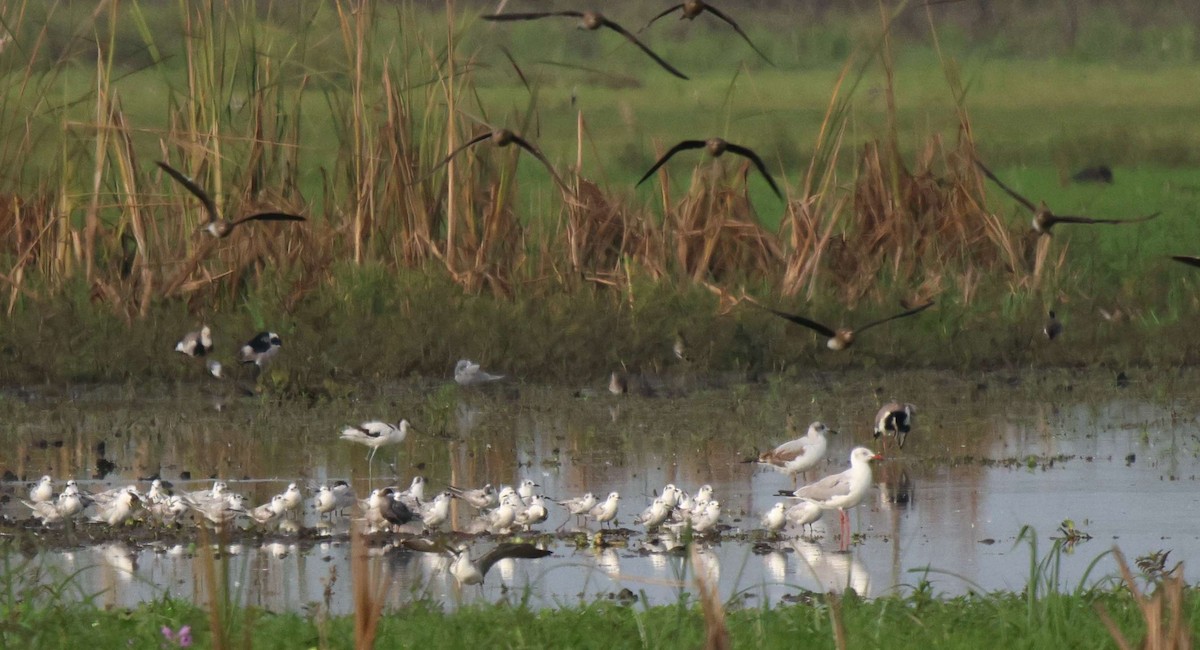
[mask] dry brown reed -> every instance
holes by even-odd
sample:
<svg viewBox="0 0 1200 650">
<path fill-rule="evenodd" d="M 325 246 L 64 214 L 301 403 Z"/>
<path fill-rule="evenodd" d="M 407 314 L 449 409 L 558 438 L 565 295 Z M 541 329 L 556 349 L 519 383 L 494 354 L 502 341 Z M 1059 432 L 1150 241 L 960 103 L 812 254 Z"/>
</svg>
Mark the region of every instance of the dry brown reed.
<svg viewBox="0 0 1200 650">
<path fill-rule="evenodd" d="M 720 600 L 716 585 L 712 585 L 705 571 L 698 569 L 702 565 L 698 558 L 697 546 L 691 545 L 691 562 L 693 567 L 697 567 L 695 574 L 695 582 L 699 596 L 705 627 L 705 642 L 704 647 L 708 650 L 726 650 L 731 647 L 730 635 L 726 624 L 724 607 Z"/>
<path fill-rule="evenodd" d="M 1146 628 L 1144 639 L 1139 644 L 1132 643 L 1117 626 L 1102 603 L 1097 603 L 1096 608 L 1101 619 L 1114 641 L 1121 650 L 1131 650 L 1138 648 L 1145 650 L 1189 650 L 1192 646 L 1191 642 L 1192 632 L 1184 606 L 1187 587 L 1183 577 L 1183 566 L 1181 562 L 1155 579 L 1155 588 L 1153 594 L 1145 595 L 1138 586 L 1125 558 L 1119 549 L 1114 548 L 1113 553 L 1121 573 L 1124 585 L 1130 592 L 1143 618 Z"/>
<path fill-rule="evenodd" d="M 361 521 L 355 521 L 351 533 L 351 570 L 352 590 L 354 601 L 354 641 L 356 650 L 368 650 L 374 647 L 379 623 L 385 601 L 384 596 L 387 588 L 388 578 L 385 572 L 378 565 L 371 562 L 368 546 Z"/>
</svg>

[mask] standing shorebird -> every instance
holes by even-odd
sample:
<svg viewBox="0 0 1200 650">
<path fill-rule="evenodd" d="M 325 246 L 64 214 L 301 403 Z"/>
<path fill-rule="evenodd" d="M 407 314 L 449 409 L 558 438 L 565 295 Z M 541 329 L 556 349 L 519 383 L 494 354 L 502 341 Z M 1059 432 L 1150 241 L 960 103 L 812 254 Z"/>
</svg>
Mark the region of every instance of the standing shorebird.
<svg viewBox="0 0 1200 650">
<path fill-rule="evenodd" d="M 175 351 L 194 358 L 201 358 L 206 356 L 213 348 L 213 340 L 210 326 L 204 325 L 198 330 L 186 333 L 177 343 L 175 347 Z"/>
<path fill-rule="evenodd" d="M 1082 216 L 1066 216 L 1053 214 L 1044 201 L 1036 205 L 1031 201 L 1008 186 L 980 161 L 976 159 L 975 163 L 984 174 L 1006 193 L 1033 213 L 1032 228 L 1039 235 L 1049 236 L 1053 227 L 1059 223 L 1090 224 L 1124 224 L 1144 222 L 1159 216 L 1160 212 L 1156 212 L 1140 217 L 1124 219 L 1099 219 Z"/>
<path fill-rule="evenodd" d="M 480 365 L 469 360 L 464 359 L 457 362 L 454 372 L 454 380 L 460 385 L 465 387 L 497 381 L 505 377 L 502 375 L 494 375 L 486 372 L 481 369 Z"/>
<path fill-rule="evenodd" d="M 514 144 L 528 152 L 544 165 L 560 188 L 570 194 L 570 189 L 563 181 L 545 155 L 536 147 L 510 130 L 501 128 L 480 134 L 469 140 L 452 151 L 441 161 L 430 170 L 429 174 L 434 173 L 462 151 L 485 140 L 490 141 L 495 147 L 502 148 Z"/>
<path fill-rule="evenodd" d="M 618 509 L 620 497 L 618 492 L 611 492 L 608 496 L 606 500 L 598 504 L 591 509 L 588 514 L 591 518 L 595 519 L 602 527 L 606 524 L 610 524 L 616 517 Z"/>
<path fill-rule="evenodd" d="M 815 504 L 824 510 L 838 510 L 841 526 L 841 549 L 846 550 L 849 544 L 850 532 L 849 517 L 845 511 L 857 505 L 863 500 L 871 486 L 872 474 L 870 463 L 874 460 L 881 460 L 881 456 L 864 447 L 857 447 L 850 453 L 850 469 L 840 473 L 826 477 L 816 482 L 800 488 L 794 492 L 792 496 Z"/>
<path fill-rule="evenodd" d="M 618 33 L 631 42 L 649 56 L 663 68 L 678 78 L 688 80 L 687 76 L 672 66 L 645 45 L 630 32 L 618 24 L 610 20 L 600 13 L 593 11 L 560 11 L 554 12 L 519 13 L 486 15 L 481 18 L 490 21 L 523 21 L 534 20 L 549 17 L 571 17 L 580 19 L 579 28 L 589 31 L 595 31 L 603 27 Z"/>
<path fill-rule="evenodd" d="M 721 138 L 710 138 L 706 140 L 684 140 L 675 145 L 657 160 L 638 182 L 637 186 L 641 184 L 678 152 L 693 149 L 703 149 L 710 155 L 715 158 L 719 157 L 727 151 L 746 158 L 752 162 L 779 198 L 783 200 L 783 195 L 760 156 L 750 148 L 728 142 Z"/>
<path fill-rule="evenodd" d="M 206 231 L 215 238 L 223 238 L 231 234 L 238 225 L 252 221 L 305 221 L 304 217 L 297 215 L 275 212 L 258 213 L 231 221 L 224 218 L 219 214 L 215 203 L 206 191 L 185 175 L 164 162 L 158 161 L 157 165 L 202 202 L 208 219 L 202 224 L 200 229 Z"/>
<path fill-rule="evenodd" d="M 764 529 L 773 535 L 777 535 L 788 523 L 786 515 L 786 505 L 781 502 L 776 502 L 772 508 L 763 514 L 760 522 Z"/>
<path fill-rule="evenodd" d="M 782 444 L 770 451 L 762 453 L 757 459 L 757 463 L 768 466 L 792 477 L 794 484 L 798 475 L 817 465 L 824 457 L 828 443 L 826 434 L 837 434 L 820 421 L 816 421 L 810 424 L 805 435 Z M 789 417 L 789 431 L 792 424 Z"/>
<path fill-rule="evenodd" d="M 54 497 L 53 486 L 53 479 L 48 475 L 43 475 L 37 483 L 30 489 L 29 496 L 29 501 L 35 504 L 49 501 Z"/>
<path fill-rule="evenodd" d="M 273 357 L 277 354 L 282 346 L 281 338 L 275 332 L 264 331 L 259 333 L 239 349 L 239 360 L 244 364 L 253 364 L 261 369 Z"/>
<path fill-rule="evenodd" d="M 566 508 L 570 514 L 576 516 L 576 522 L 578 525 L 580 517 L 586 517 L 592 508 L 596 506 L 598 502 L 593 493 L 587 492 L 582 496 L 560 502 L 560 504 Z M 566 525 L 566 521 L 558 528 L 561 528 Z"/>
<path fill-rule="evenodd" d="M 761 307 L 776 315 L 794 323 L 810 329 L 824 336 L 828 337 L 827 346 L 830 350 L 839 351 L 849 348 L 855 341 L 857 336 L 869 329 L 896 319 L 908 317 L 919 313 L 934 305 L 934 300 L 923 305 L 870 323 L 857 328 L 843 327 L 836 330 L 801 316 L 788 313 L 765 307 Z"/>
<path fill-rule="evenodd" d="M 751 40 L 748 36 L 734 20 L 711 4 L 701 0 L 685 0 L 684 2 L 671 6 L 654 17 L 640 31 L 647 29 L 656 21 L 676 11 L 681 11 L 680 20 L 692 20 L 706 11 L 727 24 L 750 45 L 750 46 L 764 61 L 773 66 L 775 65 Z"/>
<path fill-rule="evenodd" d="M 877 439 L 883 437 L 885 449 L 887 437 L 895 437 L 898 448 L 902 449 L 913 424 L 916 410 L 915 406 L 909 403 L 901 403 L 892 401 L 882 406 L 875 416 L 875 425 L 873 437 Z"/>
<path fill-rule="evenodd" d="M 386 446 L 403 442 L 411 426 L 407 420 L 403 419 L 394 424 L 378 421 L 365 422 L 357 426 L 348 426 L 339 433 L 341 439 L 364 445 L 371 448 L 367 458 L 369 466 L 379 448 Z"/>
</svg>

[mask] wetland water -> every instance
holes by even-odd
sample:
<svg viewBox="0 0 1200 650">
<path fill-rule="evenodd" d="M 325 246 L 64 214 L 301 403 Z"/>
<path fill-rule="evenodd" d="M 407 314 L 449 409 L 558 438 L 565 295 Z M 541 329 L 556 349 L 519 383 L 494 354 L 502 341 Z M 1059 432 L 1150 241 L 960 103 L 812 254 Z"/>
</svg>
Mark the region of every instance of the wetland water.
<svg viewBox="0 0 1200 650">
<path fill-rule="evenodd" d="M 107 604 L 127 605 L 168 592 L 187 599 L 197 595 L 193 529 L 166 534 L 111 533 L 98 524 L 48 530 L 27 521 L 26 482 L 46 473 L 95 491 L 159 473 L 179 490 L 202 489 L 217 475 L 256 506 L 292 482 L 352 479 L 359 496 L 388 483 L 406 485 L 415 473 L 428 477 L 430 497 L 449 484 L 473 487 L 535 479 L 551 498 L 621 492 L 620 527 L 633 532 L 611 536 L 611 545 L 594 545 L 591 537 L 565 535 L 549 541 L 553 555 L 539 560 L 502 561 L 488 574 L 485 589 L 456 589 L 445 558 L 388 547 L 383 536 L 373 539 L 372 553 L 391 578 L 390 605 L 423 596 L 446 602 L 528 598 L 537 607 L 603 599 L 626 588 L 653 603 L 671 602 L 694 587 L 683 557 L 659 552 L 661 536 L 647 535 L 631 521 L 666 482 L 691 491 L 711 483 L 729 529 L 699 544 L 696 568 L 717 580 L 723 598 L 744 592 L 747 604 L 773 603 L 804 590 L 853 589 L 874 597 L 930 580 L 935 593 L 1023 589 L 1029 576 L 1030 546 L 1016 541 L 1024 524 L 1036 529 L 1039 553 L 1045 553 L 1065 518 L 1093 537 L 1063 557 L 1061 584 L 1073 588 L 1094 559 L 1116 543 L 1130 559 L 1154 551 L 1171 551 L 1169 564 L 1199 558 L 1200 462 L 1200 373 L 1131 371 L 1129 384 L 1119 388 L 1112 372 L 1055 371 L 1000 374 L 862 371 L 808 375 L 756 384 L 701 382 L 684 374 L 667 379 L 672 397 L 611 396 L 596 381 L 596 392 L 508 383 L 477 391 L 430 381 L 358 389 L 349 397 L 333 400 L 229 398 L 204 385 L 41 389 L 3 394 L 3 536 L 22 542 L 2 547 L 46 571 L 43 579 L 76 572 L 80 592 Z M 787 476 L 738 462 L 786 439 L 785 418 L 789 412 L 805 423 L 819 418 L 838 431 L 816 476 L 843 470 L 851 447 L 870 443 L 871 418 L 879 404 L 893 397 L 918 404 L 917 424 L 904 450 L 875 465 L 875 487 L 850 517 L 858 537 L 848 553 L 838 553 L 836 513 L 827 513 L 812 534 L 763 543 L 758 516 L 777 501 L 776 490 L 792 488 Z M 275 610 L 297 610 L 326 599 L 335 612 L 353 611 L 346 518 L 319 526 L 307 492 L 302 531 L 240 534 L 226 544 L 230 574 L 241 601 Z M 402 444 L 378 452 L 370 482 L 364 448 L 337 440 L 346 423 L 406 417 L 419 429 Z M 546 532 L 569 519 L 564 510 L 552 505 Z M 1092 578 L 1115 574 L 1115 564 L 1102 558 Z M 114 466 L 104 480 L 93 479 L 100 457 Z M 464 503 L 455 514 L 461 528 L 472 514 Z M 475 542 L 475 556 L 495 544 L 485 536 Z"/>
</svg>

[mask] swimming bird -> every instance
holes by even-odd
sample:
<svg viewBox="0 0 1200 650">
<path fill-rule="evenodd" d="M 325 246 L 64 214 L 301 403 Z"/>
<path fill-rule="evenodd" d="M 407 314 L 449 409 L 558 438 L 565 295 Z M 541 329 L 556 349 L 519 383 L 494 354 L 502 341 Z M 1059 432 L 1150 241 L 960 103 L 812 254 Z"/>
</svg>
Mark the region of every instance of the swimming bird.
<svg viewBox="0 0 1200 650">
<path fill-rule="evenodd" d="M 454 373 L 454 378 L 457 383 L 462 386 L 472 386 L 496 381 L 504 378 L 504 375 L 493 375 L 482 370 L 479 364 L 464 359 L 457 362 Z"/>
<path fill-rule="evenodd" d="M 551 551 L 542 549 L 527 543 L 506 543 L 500 544 L 476 560 L 472 560 L 467 547 L 451 548 L 440 542 L 434 542 L 417 538 L 402 541 L 404 547 L 418 552 L 435 553 L 449 552 L 456 558 L 449 570 L 459 585 L 481 585 L 491 567 L 501 560 L 510 558 L 519 559 L 536 559 L 552 555 Z"/>
<path fill-rule="evenodd" d="M 899 448 L 902 449 L 913 424 L 916 409 L 914 405 L 909 403 L 901 403 L 892 401 L 882 406 L 875 416 L 875 425 L 873 437 L 878 439 L 882 436 L 894 437 Z"/>
<path fill-rule="evenodd" d="M 857 447 L 850 453 L 850 469 L 830 476 L 796 490 L 792 496 L 813 503 L 825 510 L 838 510 L 842 534 L 841 541 L 843 550 L 848 547 L 849 537 L 849 520 L 846 510 L 859 504 L 863 499 L 870 488 L 872 479 L 871 461 L 882 459 L 881 455 L 876 454 L 865 447 Z"/>
<path fill-rule="evenodd" d="M 634 44 L 663 68 L 675 76 L 687 81 L 688 77 L 667 62 L 645 45 L 630 32 L 615 22 L 610 20 L 600 13 L 593 11 L 559 11 L 553 12 L 519 13 L 483 15 L 482 19 L 490 21 L 521 21 L 534 20 L 549 17 L 571 17 L 580 19 L 579 28 L 594 32 L 603 26 L 616 32 Z"/>
<path fill-rule="evenodd" d="M 232 221 L 227 220 L 220 215 L 215 203 L 205 190 L 184 174 L 173 168 L 165 162 L 159 161 L 156 164 L 176 181 L 182 185 L 191 193 L 200 200 L 203 205 L 208 219 L 201 225 L 201 229 L 206 231 L 215 238 L 223 238 L 231 234 L 238 225 L 252 221 L 306 221 L 304 217 L 287 213 L 273 212 L 258 213 Z"/>
<path fill-rule="evenodd" d="M 281 338 L 275 332 L 264 331 L 258 333 L 239 350 L 239 361 L 244 364 L 254 364 L 261 368 L 274 356 L 278 353 L 282 345 Z"/>
<path fill-rule="evenodd" d="M 614 491 L 610 493 L 605 501 L 594 506 L 587 514 L 603 526 L 613 521 L 617 515 L 620 497 L 619 493 Z"/>
<path fill-rule="evenodd" d="M 37 483 L 30 489 L 29 496 L 29 501 L 33 503 L 39 503 L 49 501 L 54 497 L 53 486 L 53 479 L 48 475 L 43 475 Z"/>
<path fill-rule="evenodd" d="M 364 422 L 357 426 L 349 426 L 343 429 L 340 434 L 341 439 L 364 445 L 372 448 L 367 457 L 369 465 L 378 449 L 384 446 L 401 443 L 407 436 L 410 426 L 406 419 L 402 419 L 394 425 L 380 421 L 372 421 Z"/>
<path fill-rule="evenodd" d="M 1055 311 L 1051 310 L 1048 313 L 1048 319 L 1043 327 L 1043 333 L 1047 338 L 1049 340 L 1053 340 L 1062 334 L 1063 330 L 1062 324 L 1057 317 Z"/>
<path fill-rule="evenodd" d="M 1139 217 L 1126 219 L 1099 219 L 1082 216 L 1072 216 L 1054 215 L 1043 200 L 1037 205 L 1008 186 L 980 161 L 976 158 L 975 162 L 982 172 L 1005 192 L 1033 213 L 1032 227 L 1034 231 L 1040 235 L 1050 235 L 1052 227 L 1059 223 L 1094 224 L 1123 224 L 1144 222 L 1159 216 L 1160 212 L 1155 212 L 1151 214 Z"/>
<path fill-rule="evenodd" d="M 923 305 L 870 323 L 857 328 L 842 327 L 836 330 L 801 316 L 788 313 L 765 307 L 763 309 L 794 323 L 810 329 L 824 336 L 828 337 L 827 346 L 830 350 L 839 351 L 848 348 L 855 342 L 856 337 L 869 329 L 896 319 L 908 317 L 919 313 L 934 305 L 934 300 Z"/>
<path fill-rule="evenodd" d="M 706 11 L 727 24 L 749 44 L 752 49 L 767 63 L 774 66 L 774 64 L 751 40 L 735 21 L 712 5 L 702 0 L 685 0 L 684 2 L 671 6 L 654 17 L 639 32 L 645 30 L 657 20 L 676 11 L 681 11 L 680 20 L 692 20 Z"/>
<path fill-rule="evenodd" d="M 828 443 L 826 433 L 837 433 L 829 429 L 819 420 L 810 424 L 805 435 L 782 444 L 770 451 L 762 453 L 755 462 L 768 466 L 792 477 L 794 482 L 798 475 L 817 465 L 824 457 Z"/>
<path fill-rule="evenodd" d="M 502 128 L 486 132 L 475 137 L 456 148 L 430 170 L 429 174 L 434 173 L 465 149 L 488 139 L 495 147 L 503 148 L 513 143 L 528 152 L 544 165 L 555 181 L 561 188 L 570 193 L 570 189 L 563 181 L 550 162 L 538 148 L 510 130 Z"/>
<path fill-rule="evenodd" d="M 778 198 L 783 199 L 782 193 L 759 155 L 749 148 L 728 142 L 721 138 L 710 138 L 706 140 L 684 140 L 675 145 L 656 161 L 652 167 L 643 175 L 636 185 L 641 184 L 678 152 L 693 149 L 705 149 L 709 155 L 716 158 L 728 151 L 746 158 L 752 162 L 768 183 Z"/>
<path fill-rule="evenodd" d="M 198 330 L 186 333 L 177 343 L 174 350 L 190 357 L 203 357 L 213 349 L 213 341 L 210 326 L 204 325 Z"/>
</svg>

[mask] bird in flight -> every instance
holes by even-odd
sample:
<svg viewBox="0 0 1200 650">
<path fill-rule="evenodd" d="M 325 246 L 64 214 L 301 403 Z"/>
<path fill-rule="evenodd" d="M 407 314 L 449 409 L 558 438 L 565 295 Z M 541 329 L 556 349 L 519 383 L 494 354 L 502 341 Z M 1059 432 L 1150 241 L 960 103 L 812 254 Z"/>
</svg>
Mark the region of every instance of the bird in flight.
<svg viewBox="0 0 1200 650">
<path fill-rule="evenodd" d="M 227 237 L 238 225 L 251 221 L 306 221 L 305 217 L 286 213 L 272 212 L 259 213 L 240 218 L 234 221 L 230 221 L 222 217 L 219 213 L 215 203 L 205 190 L 184 174 L 162 161 L 157 161 L 157 165 L 202 202 L 208 218 L 200 227 L 217 239 Z"/>
<path fill-rule="evenodd" d="M 545 166 L 557 184 L 562 188 L 569 191 L 565 184 L 556 172 L 549 161 L 540 150 L 518 135 L 507 129 L 497 129 L 482 134 L 473 138 L 456 148 L 432 169 L 428 172 L 431 174 L 439 169 L 465 149 L 486 140 L 490 140 L 495 146 L 503 148 L 511 144 L 515 144 L 532 155 Z"/>
<path fill-rule="evenodd" d="M 1196 267 L 1200 267 L 1200 257 L 1194 256 L 1189 256 L 1177 255 L 1172 257 L 1172 259 L 1179 262 Z"/>
<path fill-rule="evenodd" d="M 1135 218 L 1125 219 L 1100 219 L 1083 216 L 1054 215 L 1043 200 L 1037 205 L 1008 186 L 980 161 L 976 158 L 975 163 L 985 175 L 1005 192 L 1032 212 L 1033 216 L 1032 226 L 1034 231 L 1040 235 L 1050 235 L 1052 227 L 1059 223 L 1094 224 L 1122 224 L 1144 222 L 1159 216 L 1160 212 L 1155 212 L 1151 214 Z"/>
<path fill-rule="evenodd" d="M 728 151 L 746 158 L 752 162 L 768 183 L 778 198 L 783 199 L 783 195 L 760 157 L 752 150 L 746 147 L 728 142 L 720 138 L 711 138 L 707 140 L 684 140 L 675 145 L 656 161 L 652 167 L 643 175 L 636 185 L 640 185 L 677 153 L 681 151 L 702 148 L 715 158 Z"/>
<path fill-rule="evenodd" d="M 934 305 L 934 300 L 923 305 L 870 323 L 857 328 L 843 327 L 836 330 L 804 317 L 764 307 L 769 312 L 828 337 L 827 346 L 830 350 L 838 351 L 848 348 L 855 342 L 856 336 L 873 327 L 898 319 L 917 314 Z"/>
<path fill-rule="evenodd" d="M 760 57 L 769 64 L 774 66 L 773 62 L 757 47 L 735 21 L 712 5 L 702 0 L 688 0 L 668 8 L 654 17 L 639 31 L 643 31 L 659 19 L 664 17 L 676 11 L 681 11 L 680 19 L 692 20 L 706 11 L 727 24 L 748 43 Z"/>
<path fill-rule="evenodd" d="M 627 30 L 598 12 L 590 11 L 558 11 L 550 12 L 496 14 L 482 16 L 483 20 L 496 21 L 523 21 L 534 20 L 549 17 L 571 17 L 580 19 L 580 28 L 590 31 L 594 31 L 602 27 L 606 27 L 620 34 L 657 62 L 663 68 L 675 76 L 687 81 L 688 77 L 660 57 Z"/>
<path fill-rule="evenodd" d="M 500 560 L 509 558 L 520 559 L 537 559 L 551 555 L 551 551 L 545 550 L 528 543 L 504 543 L 500 544 L 476 560 L 472 560 L 468 549 L 464 547 L 454 548 L 441 541 L 431 541 L 417 538 L 404 540 L 401 544 L 409 550 L 428 553 L 439 553 L 448 552 L 456 558 L 449 570 L 460 585 L 481 585 L 489 569 Z"/>
</svg>

